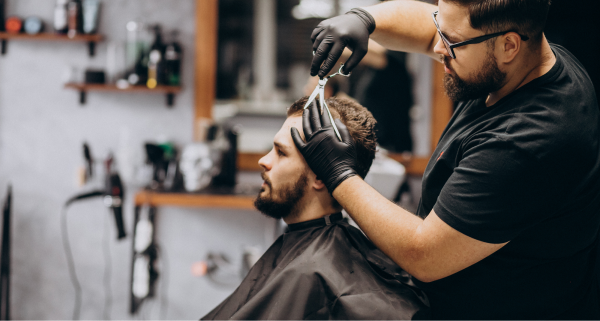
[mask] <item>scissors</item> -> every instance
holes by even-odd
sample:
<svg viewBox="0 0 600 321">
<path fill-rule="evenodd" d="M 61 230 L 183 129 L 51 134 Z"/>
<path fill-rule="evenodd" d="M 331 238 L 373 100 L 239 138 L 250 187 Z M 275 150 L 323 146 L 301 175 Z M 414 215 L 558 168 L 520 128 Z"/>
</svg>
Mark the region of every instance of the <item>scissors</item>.
<svg viewBox="0 0 600 321">
<path fill-rule="evenodd" d="M 320 79 L 319 80 L 318 84 L 315 89 L 309 97 L 304 107 L 305 110 L 315 99 L 318 94 L 319 96 L 319 100 L 321 108 L 320 113 L 323 114 L 324 108 L 327 112 L 329 118 L 338 139 L 342 141 L 341 135 L 340 134 L 328 107 L 325 101 L 324 88 L 329 78 L 333 77 L 339 74 L 345 77 L 349 77 L 351 73 L 343 74 L 342 69 L 344 65 L 342 64 L 339 70 L 335 73 Z"/>
</svg>

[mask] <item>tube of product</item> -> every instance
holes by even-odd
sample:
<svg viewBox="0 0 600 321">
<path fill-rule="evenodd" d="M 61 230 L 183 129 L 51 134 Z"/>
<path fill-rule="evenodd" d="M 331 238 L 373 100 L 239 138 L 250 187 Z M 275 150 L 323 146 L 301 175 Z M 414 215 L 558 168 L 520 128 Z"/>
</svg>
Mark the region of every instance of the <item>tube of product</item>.
<svg viewBox="0 0 600 321">
<path fill-rule="evenodd" d="M 80 0 L 71 0 L 68 4 L 67 9 L 68 7 L 68 38 L 72 38 L 81 33 L 82 31 L 82 23 L 81 4 Z"/>
<path fill-rule="evenodd" d="M 68 31 L 68 13 L 67 6 L 68 0 L 57 0 L 56 5 L 54 11 L 54 19 L 53 26 L 56 33 L 62 34 L 66 34 Z"/>
<path fill-rule="evenodd" d="M 100 0 L 84 0 L 82 5 L 83 17 L 83 32 L 87 34 L 92 34 L 96 33 L 98 29 L 98 25 L 100 5 Z"/>
</svg>

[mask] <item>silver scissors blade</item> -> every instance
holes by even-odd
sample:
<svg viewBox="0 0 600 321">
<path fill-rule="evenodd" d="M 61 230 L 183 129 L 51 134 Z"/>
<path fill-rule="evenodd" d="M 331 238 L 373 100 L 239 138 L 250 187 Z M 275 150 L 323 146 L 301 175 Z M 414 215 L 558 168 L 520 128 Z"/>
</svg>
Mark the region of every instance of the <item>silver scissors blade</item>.
<svg viewBox="0 0 600 321">
<path fill-rule="evenodd" d="M 324 100 L 323 101 L 322 103 L 323 105 L 327 111 L 329 119 L 336 134 L 336 135 L 340 141 L 343 141 L 334 120 L 328 107 Z"/>
<path fill-rule="evenodd" d="M 340 134 L 329 109 L 325 102 L 325 98 L 324 89 L 325 85 L 327 82 L 328 78 L 323 78 L 325 79 L 320 79 L 318 84 L 313 92 L 309 97 L 303 109 L 305 109 L 315 100 L 317 95 L 319 96 L 320 108 L 320 114 L 322 115 L 325 109 L 326 110 L 332 126 L 336 135 L 340 141 L 343 141 Z"/>
<path fill-rule="evenodd" d="M 306 109 L 312 102 L 315 98 L 320 92 L 321 88 L 320 89 L 320 84 L 318 84 L 315 89 L 311 94 L 308 99 L 303 109 Z"/>
</svg>

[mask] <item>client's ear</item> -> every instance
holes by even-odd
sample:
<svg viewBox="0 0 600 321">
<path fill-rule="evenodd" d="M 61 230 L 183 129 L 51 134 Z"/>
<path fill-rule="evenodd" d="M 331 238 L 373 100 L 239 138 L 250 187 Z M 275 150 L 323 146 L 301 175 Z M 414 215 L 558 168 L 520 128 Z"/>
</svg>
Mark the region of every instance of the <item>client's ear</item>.
<svg viewBox="0 0 600 321">
<path fill-rule="evenodd" d="M 325 185 L 322 180 L 320 180 L 312 170 L 309 170 L 309 174 L 308 178 L 310 187 L 318 191 L 327 190 Z"/>
<path fill-rule="evenodd" d="M 327 188 L 326 187 L 322 180 L 318 179 L 318 177 L 316 177 L 312 185 L 313 188 L 319 191 L 320 191 Z"/>
</svg>

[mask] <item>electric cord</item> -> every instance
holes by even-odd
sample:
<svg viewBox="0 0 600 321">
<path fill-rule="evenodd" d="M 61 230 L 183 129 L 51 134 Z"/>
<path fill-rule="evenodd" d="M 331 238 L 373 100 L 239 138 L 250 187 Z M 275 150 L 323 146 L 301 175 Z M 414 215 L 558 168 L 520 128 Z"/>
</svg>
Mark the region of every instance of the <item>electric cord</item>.
<svg viewBox="0 0 600 321">
<path fill-rule="evenodd" d="M 109 234 L 110 217 L 107 215 L 104 220 L 103 251 L 105 264 L 104 275 L 104 282 L 105 300 L 103 312 L 103 320 L 111 320 L 110 312 L 112 305 L 112 290 L 111 286 L 112 274 L 112 262 L 111 258 Z"/>
<path fill-rule="evenodd" d="M 82 289 L 76 273 L 74 260 L 70 244 L 68 232 L 67 219 L 67 209 L 71 202 L 67 202 L 63 207 L 61 217 L 61 229 L 62 241 L 67 260 L 68 270 L 70 277 L 71 282 L 75 291 L 75 300 L 72 318 L 72 320 L 79 320 L 81 307 L 82 295 Z"/>
<path fill-rule="evenodd" d="M 157 251 L 158 249 L 159 258 L 161 258 L 161 263 L 160 265 L 162 270 L 161 295 L 159 314 L 159 318 L 162 320 L 166 320 L 166 317 L 168 313 L 168 297 L 169 275 L 169 262 L 166 253 L 163 249 L 156 245 Z"/>
<path fill-rule="evenodd" d="M 142 304 L 142 305 L 138 314 L 139 314 L 139 319 L 142 321 L 149 321 L 153 320 L 152 315 L 153 315 L 152 310 L 153 312 L 155 304 L 153 300 L 152 302 L 146 302 L 146 304 Z"/>
<path fill-rule="evenodd" d="M 151 320 L 154 319 L 149 316 L 151 316 L 155 313 L 152 312 L 154 312 L 156 305 L 154 301 L 147 302 L 145 309 L 142 309 L 143 313 L 142 312 L 143 320 Z"/>
</svg>

